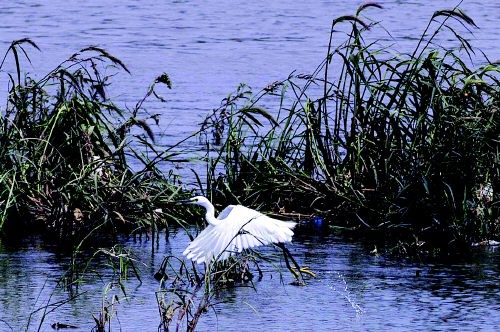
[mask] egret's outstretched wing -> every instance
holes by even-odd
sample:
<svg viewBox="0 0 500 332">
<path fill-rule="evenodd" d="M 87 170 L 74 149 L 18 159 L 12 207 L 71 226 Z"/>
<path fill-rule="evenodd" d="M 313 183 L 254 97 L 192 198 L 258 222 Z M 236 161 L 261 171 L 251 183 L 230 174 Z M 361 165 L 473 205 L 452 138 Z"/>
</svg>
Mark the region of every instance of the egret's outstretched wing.
<svg viewBox="0 0 500 332">
<path fill-rule="evenodd" d="M 207 262 L 214 258 L 218 257 L 220 253 L 224 251 L 224 241 L 225 233 L 217 229 L 219 225 L 217 226 L 209 225 L 191 242 L 183 253 L 187 258 L 199 263 Z"/>
<path fill-rule="evenodd" d="M 292 229 L 295 225 L 295 223 L 281 221 L 267 217 L 259 212 L 240 205 L 235 206 L 230 206 L 223 210 L 217 219 L 221 221 L 220 224 L 207 226 L 189 245 L 183 253 L 187 258 L 199 263 L 207 262 L 214 258 L 221 261 L 226 259 L 231 255 L 244 249 L 250 248 L 275 242 L 290 242 L 293 235 Z"/>
<path fill-rule="evenodd" d="M 235 239 L 236 247 L 240 253 L 243 249 L 251 248 L 260 245 L 265 245 L 273 243 L 279 243 L 290 242 L 294 233 L 292 230 L 295 227 L 296 223 L 278 220 L 261 214 L 244 225 Z"/>
<path fill-rule="evenodd" d="M 265 244 L 273 243 L 286 242 L 290 242 L 294 233 L 292 230 L 295 227 L 296 223 L 283 221 L 271 218 L 264 215 L 247 224 L 243 229 L 245 231 L 255 237 Z"/>
</svg>

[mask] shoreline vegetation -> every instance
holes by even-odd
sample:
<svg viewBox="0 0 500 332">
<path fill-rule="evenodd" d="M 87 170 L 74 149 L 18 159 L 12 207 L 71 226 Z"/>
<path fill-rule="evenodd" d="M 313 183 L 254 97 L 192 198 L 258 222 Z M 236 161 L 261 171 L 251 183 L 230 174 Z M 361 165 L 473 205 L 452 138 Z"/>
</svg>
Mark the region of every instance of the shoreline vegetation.
<svg viewBox="0 0 500 332">
<path fill-rule="evenodd" d="M 411 53 L 396 53 L 389 46 L 369 39 L 370 30 L 380 26 L 363 16 L 368 9 L 382 8 L 373 2 L 360 7 L 355 15 L 333 19 L 326 58 L 310 75 L 292 73 L 288 78 L 272 83 L 256 93 L 243 84 L 206 118 L 198 131 L 167 148 L 156 145 L 154 128 L 159 125 L 160 115 L 148 113 L 144 106 L 148 98 L 166 99 L 159 90 L 172 88 L 169 76 L 163 73 L 145 90 L 145 96 L 131 109 L 121 109 L 105 94 L 116 72 L 129 70 L 120 60 L 101 48 L 91 46 L 78 52 L 38 81 L 23 73 L 22 65 L 38 47 L 30 38 L 12 42 L 0 64 L 9 81 L 8 99 L 0 110 L 0 230 L 2 239 L 13 241 L 33 233 L 71 248 L 72 261 L 61 281 L 73 297 L 95 258 L 105 256 L 116 274 L 104 289 L 101 312 L 94 316 L 96 332 L 109 329 L 121 295 L 127 296 L 121 279 L 132 275 L 139 279 L 133 254 L 111 239 L 109 249 L 99 248 L 93 255 L 86 252 L 95 245 L 102 246 L 102 237 L 117 239 L 121 236 L 155 236 L 171 227 L 184 228 L 191 239 L 190 227 L 204 222 L 198 211 L 171 203 L 198 194 L 206 195 L 217 207 L 239 203 L 282 218 L 320 225 L 324 229 L 365 241 L 375 254 L 387 254 L 402 257 L 442 257 L 466 252 L 474 244 L 500 240 L 499 198 L 500 159 L 499 136 L 499 65 L 471 46 L 455 27 L 474 29 L 474 21 L 457 8 L 435 12 Z M 201 315 L 218 300 L 216 294 L 227 287 L 252 286 L 253 270 L 263 275 L 258 263 L 268 259 L 253 250 L 229 261 L 206 264 L 204 271 L 178 257 L 166 257 L 154 277 L 160 281 L 160 290 L 156 293 L 162 329 L 175 325 L 193 332 Z M 197 137 L 204 141 L 206 175 L 194 173 L 198 188 L 187 188 L 175 171 L 175 164 L 189 164 L 181 144 Z M 299 286 L 315 273 L 295 263 L 289 269 Z M 442 34 L 453 37 L 460 47 L 449 50 L 436 42 Z M 35 310 L 42 313 L 40 329 L 49 307 Z M 15 69 L 5 68 L 8 59 L 12 60 Z M 483 64 L 472 69 L 467 60 Z"/>
<path fill-rule="evenodd" d="M 155 143 L 153 127 L 159 124 L 159 114 L 148 114 L 142 104 L 149 98 L 164 99 L 157 92 L 158 84 L 172 88 L 168 74 L 159 76 L 132 110 L 119 109 L 105 94 L 114 74 L 103 76 L 104 70 L 128 70 L 121 61 L 100 48 L 89 47 L 75 54 L 37 82 L 22 72 L 22 64 L 37 45 L 29 39 L 14 41 L 6 52 L 0 67 L 9 77 L 9 96 L 0 118 L 0 203 L 0 229 L 5 237 L 13 237 L 21 230 L 44 234 L 57 239 L 86 240 L 103 231 L 120 233 L 127 232 L 156 231 L 169 225 L 187 226 L 194 213 L 169 203 L 188 196 L 194 191 L 202 192 L 220 206 L 236 202 L 290 218 L 321 220 L 329 228 L 355 236 L 390 239 L 392 249 L 403 255 L 426 253 L 455 252 L 482 241 L 499 240 L 500 224 L 498 209 L 499 162 L 498 63 L 493 63 L 454 29 L 456 25 L 469 29 L 475 27 L 474 21 L 457 8 L 436 12 L 410 54 L 397 54 L 378 42 L 365 42 L 365 35 L 378 24 L 361 17 L 365 10 L 381 6 L 371 3 L 360 7 L 355 16 L 343 16 L 332 21 L 327 56 L 311 75 L 290 75 L 287 79 L 273 83 L 256 93 L 243 84 L 206 118 L 199 132 L 182 141 L 201 135 L 206 141 L 207 184 L 202 183 L 197 173 L 199 188 L 185 188 L 174 170 L 166 173 L 159 170 L 158 164 L 189 161 L 177 160 L 179 143 L 162 151 Z M 453 35 L 461 47 L 449 50 L 436 44 L 436 38 L 444 33 Z M 471 60 L 481 56 L 482 66 L 471 69 L 461 57 L 465 55 Z M 15 72 L 10 72 L 3 66 L 9 56 L 15 61 Z M 341 44 L 335 30 L 350 27 Z M 139 170 L 132 171 L 131 160 L 142 165 Z M 265 109 L 265 104 L 272 102 L 278 109 Z"/>
</svg>

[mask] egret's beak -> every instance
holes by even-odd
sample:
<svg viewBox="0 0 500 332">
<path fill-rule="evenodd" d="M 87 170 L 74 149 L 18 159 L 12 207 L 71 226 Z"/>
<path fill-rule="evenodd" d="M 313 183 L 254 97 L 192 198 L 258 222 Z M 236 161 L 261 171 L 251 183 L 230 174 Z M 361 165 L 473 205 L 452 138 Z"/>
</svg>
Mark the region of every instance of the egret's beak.
<svg viewBox="0 0 500 332">
<path fill-rule="evenodd" d="M 173 201 L 173 203 L 182 204 L 189 204 L 194 202 L 189 199 L 185 199 L 183 200 L 179 200 Z"/>
</svg>

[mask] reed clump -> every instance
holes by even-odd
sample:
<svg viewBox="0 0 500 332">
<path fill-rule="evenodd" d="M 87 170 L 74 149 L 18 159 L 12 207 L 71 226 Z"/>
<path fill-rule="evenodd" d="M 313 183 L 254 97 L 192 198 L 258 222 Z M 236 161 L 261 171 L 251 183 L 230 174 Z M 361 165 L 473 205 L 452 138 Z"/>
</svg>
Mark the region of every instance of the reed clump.
<svg viewBox="0 0 500 332">
<path fill-rule="evenodd" d="M 12 42 L 3 59 L 0 68 L 6 71 L 6 59 L 12 59 L 15 66 L 14 74 L 8 74 L 9 82 L 8 100 L 0 115 L 0 228 L 6 235 L 15 235 L 18 230 L 40 232 L 59 239 L 83 239 L 94 233 L 103 234 L 102 228 L 112 231 L 164 228 L 169 209 L 163 204 L 181 190 L 174 175 L 161 173 L 156 165 L 171 158 L 167 151 L 157 152 L 151 157 L 143 152 L 152 149 L 154 141 L 151 125 L 157 123 L 157 115 L 147 115 L 142 106 L 145 99 L 156 94 L 155 84 L 165 84 L 170 87 L 168 76 L 164 74 L 156 79 L 147 92 L 145 97 L 131 110 L 121 109 L 107 98 L 106 91 L 112 77 L 119 71 L 129 71 L 122 62 L 101 48 L 89 47 L 75 54 L 41 79 L 37 81 L 22 73 L 22 63 L 29 61 L 28 50 L 39 47 L 29 38 Z"/>
<path fill-rule="evenodd" d="M 400 253 L 447 252 L 471 243 L 500 237 L 499 200 L 499 114 L 498 63 L 492 63 L 485 56 L 480 60 L 483 64 L 476 68 L 469 64 L 481 53 L 473 49 L 465 37 L 460 35 L 456 27 L 475 27 L 474 21 L 459 9 L 445 10 L 435 12 L 411 54 L 394 53 L 379 41 L 366 41 L 370 30 L 377 27 L 378 23 L 364 23 L 367 19 L 360 16 L 369 8 L 381 7 L 372 3 L 360 7 L 355 16 L 343 16 L 332 21 L 327 57 L 311 75 L 292 74 L 286 80 L 274 82 L 255 94 L 244 84 L 206 119 L 200 132 L 207 137 L 208 192 L 217 202 L 236 201 L 270 211 L 299 217 L 320 215 L 328 220 L 331 227 L 386 238 Z M 458 47 L 450 49 L 439 46 L 437 40 L 444 34 L 455 38 Z M 349 26 L 345 41 L 336 46 L 335 30 Z M 275 105 L 267 110 L 261 105 Z"/>
<path fill-rule="evenodd" d="M 194 331 L 202 315 L 214 308 L 226 292 L 235 288 L 248 287 L 255 289 L 254 280 L 260 281 L 264 275 L 259 265 L 262 261 L 272 264 L 272 259 L 261 256 L 252 250 L 245 250 L 241 255 L 233 256 L 224 261 L 211 261 L 206 263 L 203 269 L 197 268 L 196 264 L 171 256 L 165 258 L 154 277 L 161 282 L 161 289 L 156 292 L 158 307 L 161 319 L 158 331 L 180 330 Z M 276 269 L 282 279 L 281 270 Z M 299 276 L 295 275 L 297 281 Z"/>
</svg>

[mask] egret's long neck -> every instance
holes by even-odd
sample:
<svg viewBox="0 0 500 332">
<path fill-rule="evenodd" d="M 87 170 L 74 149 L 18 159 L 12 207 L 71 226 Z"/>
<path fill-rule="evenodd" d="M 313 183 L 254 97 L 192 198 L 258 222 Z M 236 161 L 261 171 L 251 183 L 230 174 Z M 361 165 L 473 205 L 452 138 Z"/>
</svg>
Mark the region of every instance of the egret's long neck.
<svg viewBox="0 0 500 332">
<path fill-rule="evenodd" d="M 203 206 L 206 210 L 206 219 L 209 224 L 214 225 L 214 226 L 219 224 L 221 222 L 215 218 L 215 209 L 213 205 L 208 203 L 207 204 L 203 204 Z"/>
</svg>

